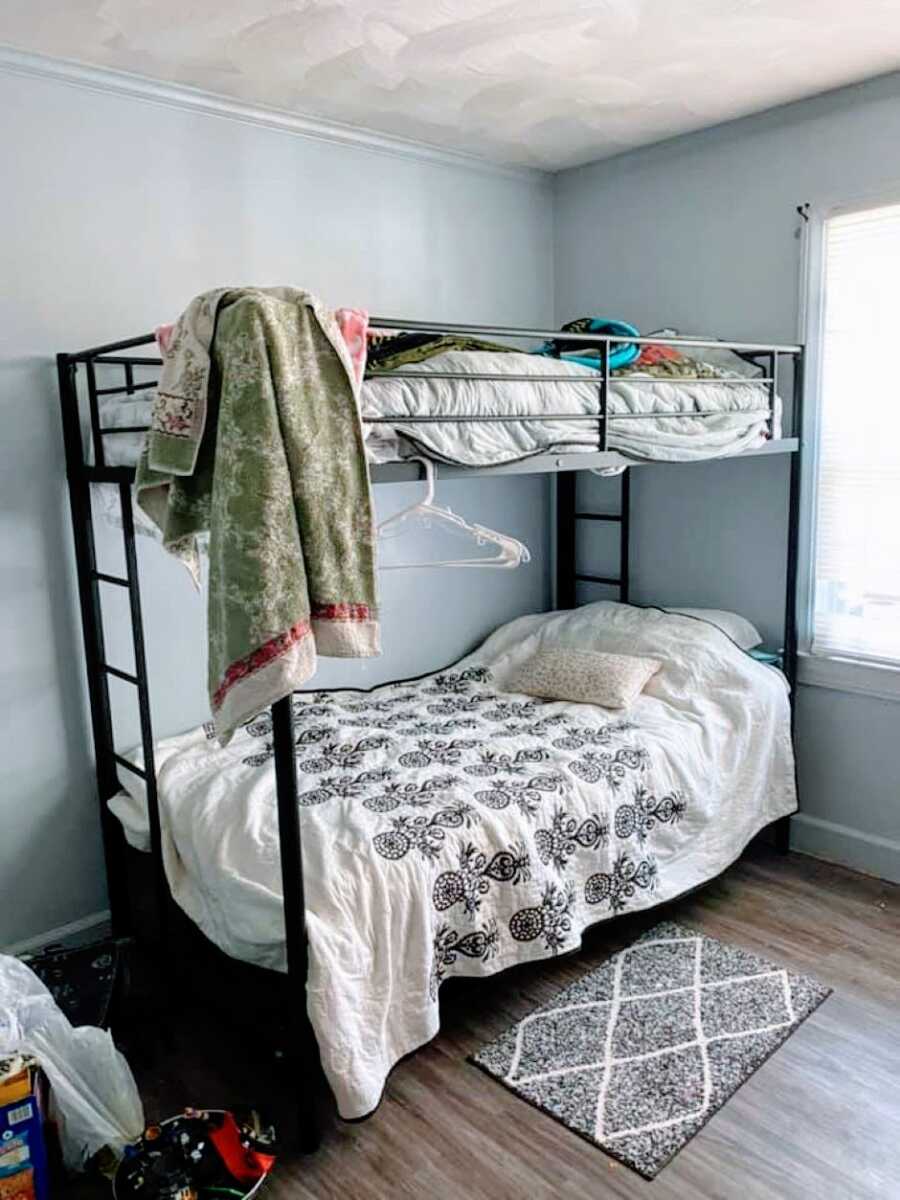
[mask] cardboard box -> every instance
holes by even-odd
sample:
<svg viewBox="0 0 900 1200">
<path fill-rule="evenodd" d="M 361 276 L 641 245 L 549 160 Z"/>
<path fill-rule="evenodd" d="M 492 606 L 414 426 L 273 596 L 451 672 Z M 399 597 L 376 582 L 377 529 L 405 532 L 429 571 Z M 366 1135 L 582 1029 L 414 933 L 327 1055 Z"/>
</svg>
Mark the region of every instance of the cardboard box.
<svg viewBox="0 0 900 1200">
<path fill-rule="evenodd" d="M 44 1133 L 45 1085 L 37 1061 L 28 1055 L 14 1055 L 0 1059 L 0 1200 L 50 1200 L 47 1156 Z"/>
</svg>

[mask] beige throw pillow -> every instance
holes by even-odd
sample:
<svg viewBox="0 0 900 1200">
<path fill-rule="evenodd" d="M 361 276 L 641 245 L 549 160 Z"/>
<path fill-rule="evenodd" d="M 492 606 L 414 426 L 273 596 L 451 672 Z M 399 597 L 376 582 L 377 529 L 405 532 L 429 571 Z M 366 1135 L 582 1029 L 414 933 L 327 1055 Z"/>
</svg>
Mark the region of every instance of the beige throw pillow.
<svg viewBox="0 0 900 1200">
<path fill-rule="evenodd" d="M 595 704 L 607 708 L 625 708 L 633 702 L 662 664 L 654 659 L 627 655 L 587 651 L 564 646 L 541 650 L 519 667 L 506 683 L 507 690 L 545 698 Z"/>
</svg>

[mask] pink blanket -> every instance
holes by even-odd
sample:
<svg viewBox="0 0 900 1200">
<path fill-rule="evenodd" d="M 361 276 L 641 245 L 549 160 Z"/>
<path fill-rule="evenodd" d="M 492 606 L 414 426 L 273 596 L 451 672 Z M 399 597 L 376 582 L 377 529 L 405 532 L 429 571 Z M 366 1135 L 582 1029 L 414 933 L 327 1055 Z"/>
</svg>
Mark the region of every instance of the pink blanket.
<svg viewBox="0 0 900 1200">
<path fill-rule="evenodd" d="M 338 308 L 334 314 L 349 354 L 352 364 L 357 385 L 361 383 L 365 369 L 367 348 L 368 313 L 364 310 L 348 308 Z M 158 325 L 154 332 L 157 342 L 161 349 L 166 352 L 174 327 L 174 322 Z"/>
</svg>

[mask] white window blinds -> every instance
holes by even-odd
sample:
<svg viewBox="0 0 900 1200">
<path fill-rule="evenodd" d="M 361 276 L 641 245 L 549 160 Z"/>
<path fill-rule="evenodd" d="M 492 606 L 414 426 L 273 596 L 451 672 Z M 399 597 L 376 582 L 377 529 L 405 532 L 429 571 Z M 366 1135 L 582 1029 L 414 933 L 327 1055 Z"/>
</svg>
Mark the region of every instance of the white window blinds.
<svg viewBox="0 0 900 1200">
<path fill-rule="evenodd" d="M 900 340 L 900 203 L 829 218 L 824 227 L 824 310 L 821 384 L 820 451 L 816 520 L 813 652 L 886 662 L 900 662 L 900 377 L 892 360 Z"/>
</svg>

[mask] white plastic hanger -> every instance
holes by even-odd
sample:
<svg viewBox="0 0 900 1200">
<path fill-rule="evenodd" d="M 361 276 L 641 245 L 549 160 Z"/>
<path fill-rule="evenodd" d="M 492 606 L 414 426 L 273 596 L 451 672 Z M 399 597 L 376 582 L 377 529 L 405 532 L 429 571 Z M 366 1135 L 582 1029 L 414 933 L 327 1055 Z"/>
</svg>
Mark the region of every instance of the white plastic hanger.
<svg viewBox="0 0 900 1200">
<path fill-rule="evenodd" d="M 424 498 L 387 518 L 377 526 L 377 530 L 380 537 L 396 536 L 403 532 L 403 526 L 411 519 L 421 520 L 427 529 L 435 525 L 449 527 L 472 538 L 478 546 L 491 545 L 498 547 L 498 553 L 491 557 L 426 561 L 415 563 L 398 563 L 384 564 L 381 569 L 385 570 L 427 567 L 482 567 L 512 569 L 531 560 L 529 549 L 517 539 L 476 524 L 471 524 L 448 508 L 436 506 L 434 502 L 436 479 L 435 467 L 430 459 L 420 457 L 408 460 L 421 462 L 425 471 L 426 492 Z"/>
</svg>

